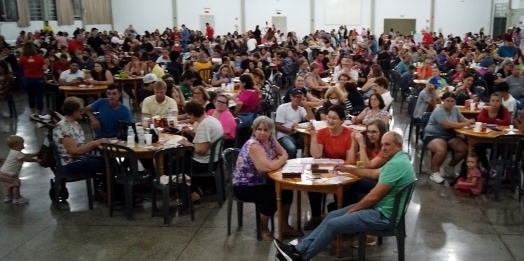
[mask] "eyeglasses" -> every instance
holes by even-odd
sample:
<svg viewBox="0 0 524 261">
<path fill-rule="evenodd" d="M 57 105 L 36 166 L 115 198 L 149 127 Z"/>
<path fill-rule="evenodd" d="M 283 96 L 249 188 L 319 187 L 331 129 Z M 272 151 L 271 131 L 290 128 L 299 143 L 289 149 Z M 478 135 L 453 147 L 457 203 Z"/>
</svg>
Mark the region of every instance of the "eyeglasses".
<svg viewBox="0 0 524 261">
<path fill-rule="evenodd" d="M 371 136 L 375 136 L 379 134 L 379 131 L 368 131 L 370 130 L 366 131 L 367 135 Z"/>
<path fill-rule="evenodd" d="M 228 102 L 224 101 L 217 100 L 216 103 L 224 105 L 228 104 L 226 103 Z"/>
<path fill-rule="evenodd" d="M 338 117 L 329 117 L 328 115 L 327 120 L 330 121 L 336 121 L 341 119 Z"/>
</svg>

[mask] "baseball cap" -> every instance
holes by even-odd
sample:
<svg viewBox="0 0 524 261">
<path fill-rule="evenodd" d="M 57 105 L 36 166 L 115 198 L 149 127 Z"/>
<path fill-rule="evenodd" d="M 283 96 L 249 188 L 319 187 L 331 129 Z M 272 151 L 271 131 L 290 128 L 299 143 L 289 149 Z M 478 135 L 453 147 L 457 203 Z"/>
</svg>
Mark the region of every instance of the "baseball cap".
<svg viewBox="0 0 524 261">
<path fill-rule="evenodd" d="M 441 87 L 441 83 L 440 83 L 439 79 L 435 78 L 437 77 L 432 77 L 429 81 L 428 83 L 435 85 L 435 86 L 440 88 Z"/>
<path fill-rule="evenodd" d="M 303 96 L 304 94 L 301 89 L 297 88 L 295 88 L 291 91 L 290 96 L 296 96 L 300 95 Z"/>
<path fill-rule="evenodd" d="M 143 79 L 143 82 L 147 84 L 150 83 L 155 82 L 159 80 L 157 76 L 155 74 L 151 73 L 150 73 L 146 75 L 145 75 Z"/>
<path fill-rule="evenodd" d="M 347 50 L 343 53 L 346 55 L 350 55 L 350 51 L 348 50 Z"/>
</svg>

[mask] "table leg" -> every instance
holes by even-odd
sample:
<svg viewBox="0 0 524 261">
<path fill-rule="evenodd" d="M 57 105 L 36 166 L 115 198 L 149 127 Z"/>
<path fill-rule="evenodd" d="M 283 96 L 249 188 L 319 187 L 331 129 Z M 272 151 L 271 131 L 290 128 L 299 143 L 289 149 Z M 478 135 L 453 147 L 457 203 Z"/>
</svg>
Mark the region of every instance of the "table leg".
<svg viewBox="0 0 524 261">
<path fill-rule="evenodd" d="M 112 182 L 111 175 L 110 163 L 107 158 L 108 157 L 103 157 L 105 158 L 106 168 L 106 177 L 107 191 L 108 207 L 111 208 L 112 202 Z"/>
<path fill-rule="evenodd" d="M 337 193 L 336 193 L 338 201 L 337 204 L 337 209 L 341 209 L 343 206 L 343 191 L 344 187 L 341 185 L 337 187 Z M 336 240 L 336 254 L 337 258 L 340 258 L 341 256 L 341 250 L 342 234 L 338 234 Z"/>
<path fill-rule="evenodd" d="M 310 135 L 303 135 L 304 139 L 304 146 L 303 153 L 302 157 L 309 157 L 310 139 L 311 139 Z"/>
<path fill-rule="evenodd" d="M 135 109 L 140 109 L 138 108 L 137 95 L 137 91 L 138 93 L 137 86 L 137 81 L 135 80 L 133 81 L 134 89 L 134 94 L 135 98 L 133 99 L 134 105 L 133 105 Z"/>
<path fill-rule="evenodd" d="M 276 194 L 277 206 L 278 226 L 278 238 L 281 242 L 283 239 L 283 222 L 282 211 L 281 192 L 281 185 L 279 181 L 276 181 L 275 184 Z"/>
<path fill-rule="evenodd" d="M 301 194 L 302 192 L 298 190 L 296 191 L 297 193 L 297 230 L 301 230 Z"/>
</svg>

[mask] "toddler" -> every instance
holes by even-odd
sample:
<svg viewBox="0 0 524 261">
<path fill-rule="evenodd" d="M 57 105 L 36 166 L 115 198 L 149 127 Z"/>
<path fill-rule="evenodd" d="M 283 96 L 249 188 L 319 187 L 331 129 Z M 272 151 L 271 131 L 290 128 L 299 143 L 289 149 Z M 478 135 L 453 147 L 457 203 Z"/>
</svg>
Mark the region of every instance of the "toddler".
<svg viewBox="0 0 524 261">
<path fill-rule="evenodd" d="M 37 153 L 31 154 L 25 154 L 21 152 L 24 148 L 24 140 L 21 136 L 12 135 L 7 138 L 6 143 L 10 150 L 8 155 L 3 165 L 0 169 L 0 181 L 6 186 L 7 190 L 7 194 L 4 200 L 5 204 L 11 202 L 16 205 L 29 203 L 29 199 L 23 198 L 20 194 L 20 187 L 21 183 L 19 177 L 19 173 L 21 169 L 23 162 L 38 162 L 38 159 L 33 158 L 38 155 Z"/>
<path fill-rule="evenodd" d="M 476 196 L 480 195 L 482 190 L 482 179 L 481 172 L 478 166 L 478 158 L 473 156 L 467 156 L 467 180 L 463 178 L 459 178 L 457 182 L 454 187 L 456 196 L 465 197 L 473 195 Z"/>
</svg>

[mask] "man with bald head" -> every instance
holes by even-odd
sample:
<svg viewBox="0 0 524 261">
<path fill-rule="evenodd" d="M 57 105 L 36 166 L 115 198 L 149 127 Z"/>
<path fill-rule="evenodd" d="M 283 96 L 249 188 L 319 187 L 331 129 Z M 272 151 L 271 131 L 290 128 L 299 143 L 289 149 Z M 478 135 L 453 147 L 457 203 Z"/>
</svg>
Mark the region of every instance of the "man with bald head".
<svg viewBox="0 0 524 261">
<path fill-rule="evenodd" d="M 362 178 L 374 179 L 378 179 L 377 185 L 360 202 L 338 210 L 329 213 L 319 226 L 307 237 L 295 246 L 286 245 L 275 239 L 274 244 L 281 255 L 287 260 L 309 260 L 317 255 L 327 247 L 335 238 L 337 234 L 345 234 L 356 233 L 375 230 L 385 230 L 389 227 L 390 219 L 394 205 L 394 199 L 398 191 L 415 181 L 415 173 L 408 156 L 402 149 L 402 136 L 395 132 L 389 131 L 382 138 L 382 145 L 381 149 L 387 162 L 380 170 L 372 171 L 368 172 L 368 176 Z M 402 210 L 407 198 L 401 200 L 401 208 Z M 336 169 L 342 170 L 344 166 L 337 166 Z"/>
</svg>

